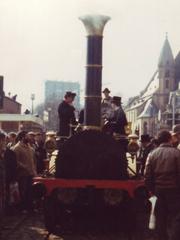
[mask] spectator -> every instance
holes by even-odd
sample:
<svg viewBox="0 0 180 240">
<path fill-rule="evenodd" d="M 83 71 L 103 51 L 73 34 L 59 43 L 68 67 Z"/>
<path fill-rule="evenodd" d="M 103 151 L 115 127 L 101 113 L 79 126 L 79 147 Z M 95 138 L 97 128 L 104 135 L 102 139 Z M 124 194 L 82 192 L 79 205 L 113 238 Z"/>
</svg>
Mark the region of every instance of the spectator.
<svg viewBox="0 0 180 240">
<path fill-rule="evenodd" d="M 33 131 L 29 131 L 31 132 L 28 132 L 27 137 L 28 135 L 28 142 L 33 149 L 35 149 L 35 135 L 36 135 Z"/>
<path fill-rule="evenodd" d="M 179 240 L 180 226 L 180 151 L 171 146 L 171 134 L 167 131 L 161 131 L 158 136 L 160 146 L 151 152 L 148 157 L 145 169 L 145 183 L 148 189 L 152 195 L 156 195 L 158 199 L 156 207 L 156 223 L 158 236 L 158 240 L 169 240 L 167 239 L 175 240 Z M 170 226 L 170 231 L 167 230 Z M 170 235 L 168 237 L 168 231 Z"/>
<path fill-rule="evenodd" d="M 33 210 L 32 209 L 32 182 L 33 176 L 37 175 L 36 174 L 35 161 L 34 151 L 30 145 L 29 144 L 29 139 L 26 131 L 20 131 L 17 136 L 18 141 L 16 145 L 11 148 L 15 152 L 17 161 L 17 179 L 19 184 L 19 188 L 21 200 L 21 207 L 25 212 Z"/>
<path fill-rule="evenodd" d="M 15 132 L 11 132 L 9 133 L 8 134 L 8 142 L 7 147 L 10 148 L 16 144 L 16 138 L 17 134 Z"/>
<path fill-rule="evenodd" d="M 143 177 L 146 162 L 148 155 L 154 148 L 153 144 L 152 144 L 150 136 L 147 134 L 142 134 L 140 140 L 141 144 L 138 156 L 137 157 L 137 173 L 140 173 Z"/>
<path fill-rule="evenodd" d="M 1 192 L 0 197 L 0 217 L 2 217 L 4 213 L 6 198 L 5 200 L 6 194 L 6 190 L 5 173 L 5 162 L 4 157 L 5 147 L 5 143 L 6 145 L 5 140 L 6 140 L 5 135 L 4 133 L 0 131 L 0 194 Z"/>
<path fill-rule="evenodd" d="M 37 134 L 36 132 L 35 139 L 35 150 L 36 162 L 37 170 L 37 174 L 43 174 L 44 170 L 45 170 L 44 161 L 47 157 L 47 154 L 45 148 L 45 140 L 43 136 L 43 133 L 39 132 Z"/>
<path fill-rule="evenodd" d="M 173 128 L 172 132 L 173 138 L 173 144 L 174 146 L 177 145 L 177 147 L 180 151 L 180 124 L 176 124 L 178 125 L 174 125 Z"/>
</svg>

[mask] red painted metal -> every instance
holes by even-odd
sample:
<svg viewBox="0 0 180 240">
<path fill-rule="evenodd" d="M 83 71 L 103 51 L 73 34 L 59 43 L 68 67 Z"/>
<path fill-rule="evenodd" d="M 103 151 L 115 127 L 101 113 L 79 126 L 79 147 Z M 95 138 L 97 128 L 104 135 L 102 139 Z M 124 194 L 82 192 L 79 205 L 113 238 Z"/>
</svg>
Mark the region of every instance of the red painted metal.
<svg viewBox="0 0 180 240">
<path fill-rule="evenodd" d="M 44 184 L 47 190 L 47 194 L 50 194 L 52 190 L 58 187 L 65 188 L 80 188 L 93 187 L 99 189 L 119 189 L 126 190 L 132 198 L 134 196 L 134 192 L 137 188 L 145 186 L 144 185 L 144 181 L 142 180 L 95 180 L 87 179 L 89 180 L 83 179 L 67 179 L 49 178 L 35 177 L 34 179 L 34 183 L 38 183 L 39 182 Z"/>
</svg>

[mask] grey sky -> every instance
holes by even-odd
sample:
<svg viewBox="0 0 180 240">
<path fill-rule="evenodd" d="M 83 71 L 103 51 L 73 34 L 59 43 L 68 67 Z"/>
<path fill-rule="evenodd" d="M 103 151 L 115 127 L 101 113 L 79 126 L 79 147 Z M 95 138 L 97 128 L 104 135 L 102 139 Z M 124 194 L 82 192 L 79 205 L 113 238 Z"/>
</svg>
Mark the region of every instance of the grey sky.
<svg viewBox="0 0 180 240">
<path fill-rule="evenodd" d="M 165 32 L 168 32 L 168 36 L 174 55 L 176 55 L 180 49 L 180 13 L 179 15 L 180 4 L 179 0 L 0 0 L 0 75 L 4 75 L 5 79 L 5 92 L 18 93 L 18 101 L 23 103 L 24 108 L 30 108 L 31 104 L 30 97 L 31 92 L 36 94 L 36 104 L 43 99 L 44 91 L 44 81 L 48 79 L 68 81 L 79 81 L 83 87 L 85 80 L 86 46 L 86 33 L 83 24 L 78 20 L 78 16 L 91 13 L 108 15 L 112 18 L 105 27 L 103 43 L 103 87 L 109 87 L 112 91 L 112 95 L 119 94 L 125 99 L 131 96 L 137 95 L 147 84 L 156 69 L 159 55 L 165 38 Z"/>
</svg>

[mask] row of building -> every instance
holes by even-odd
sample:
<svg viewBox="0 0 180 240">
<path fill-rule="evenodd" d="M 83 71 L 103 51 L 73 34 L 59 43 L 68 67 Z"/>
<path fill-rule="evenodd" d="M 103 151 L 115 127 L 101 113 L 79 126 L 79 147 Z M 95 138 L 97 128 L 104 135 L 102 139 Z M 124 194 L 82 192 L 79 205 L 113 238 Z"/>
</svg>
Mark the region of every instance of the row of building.
<svg viewBox="0 0 180 240">
<path fill-rule="evenodd" d="M 42 104 L 42 108 L 40 112 L 38 109 L 33 113 L 33 108 L 31 112 L 28 108 L 23 114 L 22 111 L 22 104 L 17 101 L 17 95 L 11 97 L 9 93 L 6 97 L 3 91 L 3 76 L 0 76 L 0 93 L 1 91 L 0 98 L 1 96 L 0 105 L 0 129 L 5 130 L 3 131 L 8 132 L 14 131 L 16 132 L 20 130 L 35 131 L 44 130 L 42 131 L 51 130 L 57 131 L 58 127 L 58 118 L 57 111 L 59 103 L 63 100 L 66 91 L 72 91 L 76 93 L 75 104 L 76 109 L 80 109 L 80 83 L 76 82 L 52 81 L 48 80 L 45 83 L 45 100 Z"/>
<path fill-rule="evenodd" d="M 30 114 L 32 113 L 27 114 L 23 114 L 21 113 L 21 109 L 22 105 L 18 102 L 17 103 L 16 98 L 8 96 L 3 96 L 3 103 L 0 109 L 0 129 L 4 130 L 5 132 L 9 132 L 13 131 L 18 132 L 16 131 L 22 130 L 33 131 L 31 130 L 38 131 L 42 129 L 43 129 L 43 123 L 42 119 L 37 116 Z"/>
</svg>

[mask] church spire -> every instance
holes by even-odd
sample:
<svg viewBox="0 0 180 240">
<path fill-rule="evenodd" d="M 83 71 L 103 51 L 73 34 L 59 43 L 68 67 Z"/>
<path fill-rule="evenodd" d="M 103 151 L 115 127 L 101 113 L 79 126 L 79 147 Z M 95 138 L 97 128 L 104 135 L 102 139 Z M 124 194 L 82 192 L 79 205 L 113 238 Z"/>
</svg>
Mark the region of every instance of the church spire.
<svg viewBox="0 0 180 240">
<path fill-rule="evenodd" d="M 166 34 L 164 44 L 162 49 L 161 52 L 159 59 L 158 65 L 159 67 L 163 67 L 168 65 L 170 66 L 174 66 L 174 59 L 170 45 L 168 39 L 168 34 L 166 31 Z"/>
</svg>

